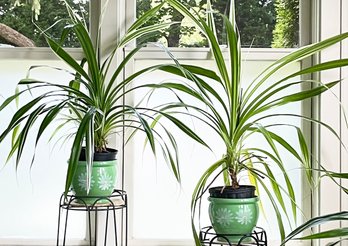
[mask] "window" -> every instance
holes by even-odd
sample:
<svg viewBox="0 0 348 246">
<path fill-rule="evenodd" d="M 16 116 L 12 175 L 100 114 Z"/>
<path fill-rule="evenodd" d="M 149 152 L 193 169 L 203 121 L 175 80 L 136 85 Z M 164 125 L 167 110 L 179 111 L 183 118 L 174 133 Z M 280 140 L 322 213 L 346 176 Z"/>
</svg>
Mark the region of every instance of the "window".
<svg viewBox="0 0 348 246">
<path fill-rule="evenodd" d="M 261 48 L 275 47 L 276 48 L 289 48 L 298 47 L 299 41 L 299 0 L 291 1 L 282 0 L 278 1 L 270 0 L 236 0 L 236 19 L 239 29 L 241 37 L 242 47 Z M 172 26 L 168 29 L 158 33 L 151 41 L 161 41 L 169 47 L 207 47 L 207 41 L 192 24 L 187 21 L 181 14 L 165 6 L 149 24 L 157 22 L 173 21 L 182 23 Z M 223 20 L 220 14 L 229 15 L 229 1 L 223 0 L 212 1 L 213 10 L 216 11 L 215 17 L 217 21 L 216 28 L 221 45 L 226 43 Z M 205 14 L 206 0 L 181 0 L 181 2 L 186 3 L 202 16 Z M 161 2 L 161 0 L 137 0 L 137 16 L 141 15 L 144 11 Z"/>
<path fill-rule="evenodd" d="M 10 0 L 0 0 L 0 47 L 16 46 L 27 47 L 46 47 L 47 45 L 42 31 L 46 31 L 49 35 L 58 40 L 59 40 L 63 29 L 67 23 L 63 20 L 68 18 L 69 16 L 63 1 L 55 1 L 43 0 L 33 5 L 25 1 L 16 0 L 14 6 L 14 1 Z M 68 2 L 73 10 L 79 13 L 88 23 L 89 15 L 89 0 L 69 0 Z M 78 47 L 78 42 L 70 33 L 64 44 L 67 47 Z M 35 12 L 31 11 L 34 7 Z"/>
</svg>

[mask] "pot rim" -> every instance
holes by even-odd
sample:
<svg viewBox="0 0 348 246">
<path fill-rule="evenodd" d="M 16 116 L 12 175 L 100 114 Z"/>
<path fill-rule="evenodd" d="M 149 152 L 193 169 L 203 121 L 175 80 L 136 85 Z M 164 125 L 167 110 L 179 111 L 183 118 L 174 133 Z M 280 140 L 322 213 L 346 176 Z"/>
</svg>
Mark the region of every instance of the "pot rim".
<svg viewBox="0 0 348 246">
<path fill-rule="evenodd" d="M 117 159 L 117 155 L 118 151 L 117 149 L 109 148 L 107 148 L 107 151 L 109 152 L 94 152 L 93 162 L 94 161 L 112 161 Z M 81 150 L 79 158 L 79 162 L 82 161 L 86 161 L 85 152 L 85 147 L 82 147 Z"/>
<path fill-rule="evenodd" d="M 209 191 L 210 197 L 219 198 L 224 198 L 239 199 L 243 199 L 256 197 L 255 193 L 256 189 L 256 187 L 251 185 L 240 185 L 239 188 L 234 188 L 231 186 L 217 186 L 209 188 Z"/>
<path fill-rule="evenodd" d="M 208 197 L 208 201 L 213 202 L 223 203 L 236 204 L 247 204 L 256 203 L 260 200 L 258 196 L 254 196 L 256 197 L 248 198 L 222 198 Z"/>
</svg>

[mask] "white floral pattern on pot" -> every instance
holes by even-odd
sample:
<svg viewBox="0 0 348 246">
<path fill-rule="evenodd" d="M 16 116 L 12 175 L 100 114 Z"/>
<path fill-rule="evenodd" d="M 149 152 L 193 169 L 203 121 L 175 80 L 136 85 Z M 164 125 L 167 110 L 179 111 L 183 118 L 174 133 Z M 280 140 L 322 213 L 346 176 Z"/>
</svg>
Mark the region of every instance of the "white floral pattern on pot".
<svg viewBox="0 0 348 246">
<path fill-rule="evenodd" d="M 226 208 L 220 208 L 216 210 L 215 215 L 216 222 L 219 224 L 226 226 L 230 225 L 230 224 L 233 219 L 233 212 Z"/>
<path fill-rule="evenodd" d="M 78 186 L 79 186 L 81 190 L 87 191 L 87 174 L 86 172 L 84 173 L 80 173 L 78 177 Z M 90 188 L 92 188 L 95 182 L 92 177 L 91 182 Z"/>
<path fill-rule="evenodd" d="M 226 226 L 230 225 L 233 221 L 234 220 L 240 224 L 245 225 L 246 225 L 251 223 L 253 218 L 251 209 L 249 207 L 245 206 L 240 206 L 239 211 L 237 211 L 235 215 L 232 211 L 226 208 L 221 208 L 217 209 L 214 216 L 217 223 L 221 225 Z"/>
<path fill-rule="evenodd" d="M 251 223 L 252 219 L 252 212 L 250 208 L 246 206 L 240 206 L 240 208 L 238 212 L 236 212 L 236 217 L 235 217 L 239 224 L 246 225 Z"/>
<path fill-rule="evenodd" d="M 107 174 L 108 173 L 104 170 L 106 169 L 100 169 L 99 173 L 98 182 L 99 189 L 104 190 L 108 190 L 112 188 L 113 188 L 113 180 L 111 175 Z"/>
</svg>

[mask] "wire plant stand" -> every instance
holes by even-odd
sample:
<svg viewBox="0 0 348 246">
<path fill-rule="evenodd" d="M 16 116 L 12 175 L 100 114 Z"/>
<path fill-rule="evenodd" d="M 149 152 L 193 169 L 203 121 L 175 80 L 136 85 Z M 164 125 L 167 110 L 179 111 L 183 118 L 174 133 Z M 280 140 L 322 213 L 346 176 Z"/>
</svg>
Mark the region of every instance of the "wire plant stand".
<svg viewBox="0 0 348 246">
<path fill-rule="evenodd" d="M 202 228 L 200 232 L 200 240 L 202 244 L 202 246 L 207 246 L 218 245 L 223 246 L 227 245 L 232 246 L 247 246 L 251 245 L 256 246 L 267 246 L 267 237 L 266 233 L 264 229 L 259 227 L 256 227 L 252 233 L 248 234 L 217 234 L 214 230 L 212 226 L 208 226 L 203 228 Z M 230 242 L 229 239 L 231 237 L 237 237 L 235 236 L 240 237 L 240 238 L 238 242 Z"/>
<path fill-rule="evenodd" d="M 69 211 L 79 211 L 87 213 L 88 239 L 91 246 L 97 244 L 97 230 L 98 224 L 96 223 L 94 227 L 94 231 L 92 234 L 92 218 L 94 215 L 94 222 L 98 221 L 98 212 L 105 212 L 104 244 L 102 245 L 106 246 L 108 239 L 108 230 L 110 217 L 112 217 L 113 231 L 115 240 L 113 245 L 118 246 L 127 246 L 128 228 L 127 196 L 126 192 L 122 190 L 114 190 L 111 196 L 90 196 L 88 197 L 76 196 L 70 192 L 65 199 L 63 194 L 61 195 L 59 205 L 59 207 L 57 237 L 56 245 L 59 246 L 62 240 L 62 246 L 66 246 L 66 238 L 68 225 Z M 121 211 L 122 221 L 124 227 L 120 226 L 121 232 L 121 237 L 118 237 L 117 215 L 118 215 L 117 211 Z M 64 223 L 63 240 L 60 239 L 60 228 L 62 222 Z M 63 211 L 65 211 L 65 216 L 63 216 Z M 92 199 L 93 203 L 89 203 Z"/>
</svg>

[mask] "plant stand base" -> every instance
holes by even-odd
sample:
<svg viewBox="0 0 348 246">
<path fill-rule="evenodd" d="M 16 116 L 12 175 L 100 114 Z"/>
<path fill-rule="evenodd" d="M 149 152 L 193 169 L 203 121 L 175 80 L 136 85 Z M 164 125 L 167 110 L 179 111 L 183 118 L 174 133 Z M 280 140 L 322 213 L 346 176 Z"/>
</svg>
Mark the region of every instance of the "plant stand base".
<svg viewBox="0 0 348 246">
<path fill-rule="evenodd" d="M 238 235 L 232 234 L 217 234 L 212 227 L 213 226 L 209 226 L 201 229 L 200 234 L 200 240 L 203 246 L 219 245 L 222 246 L 226 245 L 231 246 L 243 246 L 250 245 L 263 246 L 267 246 L 267 237 L 266 233 L 264 229 L 259 227 L 256 227 L 252 233 L 241 235 L 243 234 Z M 238 237 L 240 238 L 238 242 L 230 242 L 228 238 L 232 238 L 230 237 Z"/>
<path fill-rule="evenodd" d="M 66 199 L 64 199 L 64 193 L 60 199 L 58 220 L 57 241 L 57 246 L 61 245 L 66 246 L 66 238 L 68 223 L 68 216 L 70 211 L 81 211 L 87 213 L 87 221 L 89 245 L 97 245 L 97 231 L 100 231 L 98 227 L 98 214 L 103 213 L 105 216 L 105 226 L 103 232 L 104 241 L 103 245 L 106 246 L 108 239 L 108 232 L 109 220 L 113 219 L 110 224 L 113 224 L 113 233 L 114 241 L 111 245 L 120 246 L 127 246 L 128 226 L 127 203 L 127 195 L 125 191 L 121 190 L 114 190 L 111 196 L 96 197 L 92 197 L 96 201 L 92 204 L 88 204 L 85 199 L 91 199 L 91 197 L 78 197 L 72 194 L 68 194 Z M 64 220 L 63 223 L 64 228 L 62 241 L 60 238 L 60 234 L 61 220 Z M 121 221 L 121 227 L 117 226 L 117 221 Z M 65 210 L 65 217 L 61 215 Z M 119 217 L 115 215 L 121 215 Z"/>
</svg>

